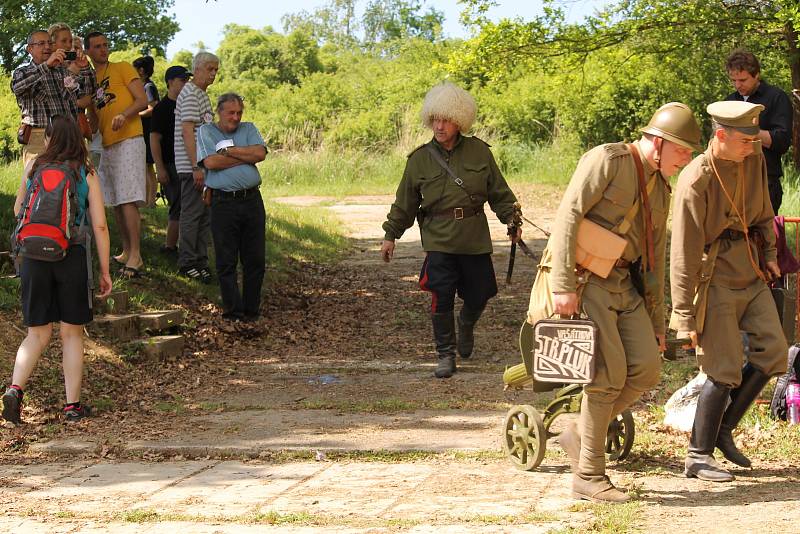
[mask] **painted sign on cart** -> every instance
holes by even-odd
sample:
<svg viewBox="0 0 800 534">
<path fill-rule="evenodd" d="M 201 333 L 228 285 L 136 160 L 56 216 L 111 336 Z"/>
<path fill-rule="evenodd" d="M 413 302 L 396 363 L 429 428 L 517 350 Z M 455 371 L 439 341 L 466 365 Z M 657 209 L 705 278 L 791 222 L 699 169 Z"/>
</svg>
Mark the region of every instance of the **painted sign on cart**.
<svg viewBox="0 0 800 534">
<path fill-rule="evenodd" d="M 534 327 L 533 372 L 535 381 L 585 384 L 591 382 L 594 376 L 594 360 L 597 332 L 595 324 L 591 320 L 577 319 L 560 320 L 556 319 L 539 320 Z"/>
</svg>

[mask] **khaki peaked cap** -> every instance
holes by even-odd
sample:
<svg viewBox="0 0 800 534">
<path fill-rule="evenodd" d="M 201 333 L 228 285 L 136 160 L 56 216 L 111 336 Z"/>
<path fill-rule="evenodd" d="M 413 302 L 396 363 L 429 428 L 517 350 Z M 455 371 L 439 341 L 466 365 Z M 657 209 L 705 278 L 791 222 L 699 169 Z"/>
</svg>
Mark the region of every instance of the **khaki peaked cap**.
<svg viewBox="0 0 800 534">
<path fill-rule="evenodd" d="M 703 150 L 700 144 L 701 132 L 699 125 L 691 109 L 685 104 L 678 102 L 670 102 L 660 107 L 652 116 L 647 126 L 641 128 L 641 132 L 653 135 L 698 152 Z"/>
<path fill-rule="evenodd" d="M 764 105 L 740 101 L 719 101 L 707 105 L 707 111 L 717 124 L 735 129 L 745 134 L 752 135 L 758 134 L 759 130 L 759 113 L 765 109 Z"/>
</svg>

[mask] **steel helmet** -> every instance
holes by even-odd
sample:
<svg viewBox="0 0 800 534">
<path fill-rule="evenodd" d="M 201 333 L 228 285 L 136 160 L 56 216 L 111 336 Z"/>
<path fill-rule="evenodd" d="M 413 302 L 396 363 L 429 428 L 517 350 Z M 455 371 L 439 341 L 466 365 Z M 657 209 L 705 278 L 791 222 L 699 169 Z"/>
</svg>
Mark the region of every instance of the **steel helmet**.
<svg viewBox="0 0 800 534">
<path fill-rule="evenodd" d="M 657 136 L 698 152 L 703 150 L 700 144 L 701 131 L 696 119 L 690 108 L 683 103 L 671 102 L 662 106 L 654 113 L 646 127 L 642 128 L 641 132 Z"/>
</svg>

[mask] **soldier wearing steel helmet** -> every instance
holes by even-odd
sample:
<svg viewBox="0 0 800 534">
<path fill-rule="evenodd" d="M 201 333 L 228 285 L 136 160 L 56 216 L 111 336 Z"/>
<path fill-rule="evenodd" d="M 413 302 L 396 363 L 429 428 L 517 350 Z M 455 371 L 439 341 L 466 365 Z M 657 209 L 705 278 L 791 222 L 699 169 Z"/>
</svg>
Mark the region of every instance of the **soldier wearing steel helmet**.
<svg viewBox="0 0 800 534">
<path fill-rule="evenodd" d="M 732 432 L 771 376 L 784 373 L 787 366 L 787 345 L 767 281 L 779 276 L 767 170 L 761 151 L 759 135 L 759 114 L 765 106 L 741 101 L 727 101 L 710 104 L 707 109 L 712 118 L 713 135 L 707 150 L 692 161 L 681 173 L 678 181 L 673 219 L 670 264 L 672 305 L 671 327 L 678 331 L 678 336 L 691 338 L 701 368 L 708 376 L 699 395 L 685 466 L 685 476 L 720 482 L 733 480 L 734 476 L 715 460 L 713 453 L 717 447 L 728 460 L 742 467 L 750 467 L 751 462 L 734 444 Z M 748 332 L 750 349 L 746 367 L 743 348 L 739 330 Z"/>
<path fill-rule="evenodd" d="M 573 474 L 572 493 L 575 498 L 606 502 L 626 502 L 630 497 L 613 485 L 605 473 L 605 442 L 609 423 L 648 390 L 657 385 L 660 377 L 660 351 L 665 349 L 664 290 L 666 228 L 671 192 L 668 179 L 691 160 L 692 151 L 700 151 L 700 128 L 691 110 L 682 103 L 667 103 L 655 112 L 639 140 L 631 144 L 611 143 L 593 148 L 581 158 L 559 207 L 549 245 L 552 256 L 550 278 L 555 313 L 568 316 L 583 312 L 597 325 L 598 332 L 594 380 L 584 388 L 578 425 L 573 422 L 562 432 L 559 441 L 569 457 Z M 602 278 L 577 266 L 575 257 L 577 232 L 584 218 L 624 238 L 628 243 L 608 277 Z M 633 285 L 631 265 L 644 265 L 644 299 Z M 641 172 L 648 202 L 644 202 L 640 192 L 637 159 L 641 162 Z"/>
<path fill-rule="evenodd" d="M 383 229 L 385 234 L 381 249 L 382 259 L 387 262 L 392 260 L 396 240 L 417 220 L 426 257 L 420 273 L 420 287 L 432 294 L 432 320 L 438 363 L 434 374 L 438 378 L 450 378 L 456 371 L 456 351 L 463 359 L 472 356 L 474 341 L 473 330 L 488 300 L 498 292 L 491 258 L 492 246 L 484 204 L 488 202 L 490 208 L 504 224 L 511 223 L 515 212 L 516 197 L 507 184 L 494 159 L 488 144 L 476 137 L 467 135 L 475 119 L 476 105 L 470 93 L 446 81 L 433 87 L 426 95 L 421 115 L 423 123 L 433 130 L 433 139 L 409 154 L 404 173 Z M 464 301 L 458 317 L 458 336 L 456 336 L 454 305 L 456 294 Z"/>
</svg>

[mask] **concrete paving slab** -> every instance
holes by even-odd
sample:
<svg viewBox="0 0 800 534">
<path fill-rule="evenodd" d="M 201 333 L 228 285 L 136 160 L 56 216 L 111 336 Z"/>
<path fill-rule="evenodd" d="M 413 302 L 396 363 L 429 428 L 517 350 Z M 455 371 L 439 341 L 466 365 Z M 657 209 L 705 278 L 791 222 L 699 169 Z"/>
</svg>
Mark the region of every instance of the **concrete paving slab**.
<svg viewBox="0 0 800 534">
<path fill-rule="evenodd" d="M 250 410 L 217 413 L 196 417 L 196 430 L 165 440 L 142 440 L 127 442 L 126 451 L 133 453 L 181 454 L 187 457 L 238 455 L 256 458 L 261 451 L 309 449 L 332 450 L 381 450 L 398 451 L 421 450 L 441 452 L 447 450 L 497 450 L 500 446 L 500 427 L 504 414 L 500 411 L 459 411 L 447 412 L 426 410 L 388 415 L 374 414 L 344 414 L 335 410 Z M 57 453 L 59 445 L 53 444 L 48 450 Z"/>
<path fill-rule="evenodd" d="M 9 496 L 45 486 L 49 486 L 57 480 L 79 470 L 91 464 L 46 463 L 48 464 L 12 465 L 0 465 L 0 486 L 3 490 L 0 497 L 0 502 L 5 501 L 6 493 Z"/>
<path fill-rule="evenodd" d="M 552 525 L 544 526 L 540 525 L 524 524 L 508 526 L 490 525 L 481 525 L 455 524 L 453 525 L 430 525 L 418 526 L 405 531 L 408 534 L 515 534 L 519 533 L 532 534 L 544 533 L 552 530 Z"/>
<path fill-rule="evenodd" d="M 77 437 L 57 438 L 47 441 L 37 442 L 30 445 L 30 450 L 36 453 L 78 456 L 94 454 L 98 448 L 98 441 Z"/>
<path fill-rule="evenodd" d="M 317 527 L 271 525 L 267 524 L 236 524 L 180 522 L 161 522 L 139 531 L 144 534 L 174 534 L 178 532 L 185 534 L 262 534 L 266 532 L 282 534 L 323 534 L 327 533 L 348 534 L 362 534 L 369 531 L 362 528 L 359 529 L 333 526 Z"/>
<path fill-rule="evenodd" d="M 175 513 L 203 517 L 226 517 L 255 513 L 264 502 L 276 498 L 279 494 L 313 476 L 329 466 L 321 463 L 298 463 L 273 465 L 255 464 L 228 461 L 219 463 L 208 469 L 183 480 L 176 484 L 162 489 L 136 505 L 136 508 L 167 509 Z"/>
<path fill-rule="evenodd" d="M 62 511 L 71 511 L 77 513 L 111 513 L 119 511 L 132 502 L 138 502 L 143 495 L 149 495 L 169 485 L 174 484 L 191 475 L 209 467 L 212 462 L 197 461 L 193 462 L 149 463 L 136 462 L 96 464 L 60 479 L 50 486 L 32 491 L 25 497 L 38 502 L 41 509 L 50 513 Z"/>
<path fill-rule="evenodd" d="M 55 523 L 42 521 L 37 519 L 29 518 L 21 520 L 17 518 L 6 522 L 6 518 L 0 518 L 0 527 L 10 532 L 19 533 L 54 534 L 64 534 L 74 532 L 81 526 L 81 522 L 59 522 Z"/>
<path fill-rule="evenodd" d="M 131 522 L 118 522 L 96 521 L 86 521 L 77 525 L 74 530 L 70 531 L 70 534 L 106 534 L 110 533 L 117 534 L 140 534 L 148 530 L 147 524 Z"/>
<path fill-rule="evenodd" d="M 498 462 L 484 465 L 449 465 L 446 470 L 434 471 L 425 481 L 406 495 L 404 499 L 391 509 L 390 514 L 411 519 L 426 519 L 432 517 L 466 517 L 484 515 L 494 516 L 515 515 L 535 510 L 538 501 L 544 493 L 554 475 L 546 473 L 530 473 L 514 472 L 512 467 Z M 418 498 L 416 494 L 425 494 L 425 499 Z"/>
<path fill-rule="evenodd" d="M 426 464 L 346 463 L 332 465 L 300 486 L 288 491 L 261 508 L 260 512 L 276 511 L 281 513 L 302 512 L 342 516 L 380 517 L 398 500 L 429 477 L 436 467 Z"/>
</svg>

